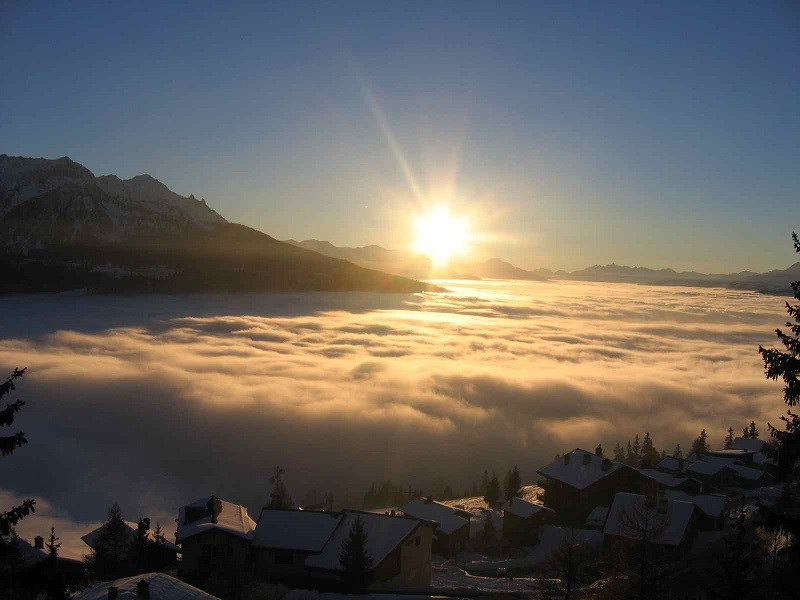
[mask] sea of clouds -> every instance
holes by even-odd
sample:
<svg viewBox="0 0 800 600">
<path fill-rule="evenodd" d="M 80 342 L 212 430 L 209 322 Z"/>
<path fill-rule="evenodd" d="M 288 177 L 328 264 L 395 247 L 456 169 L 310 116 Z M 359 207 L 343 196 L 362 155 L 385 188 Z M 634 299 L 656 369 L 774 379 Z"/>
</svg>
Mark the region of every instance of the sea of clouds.
<svg viewBox="0 0 800 600">
<path fill-rule="evenodd" d="M 111 501 L 119 500 L 128 519 L 150 516 L 173 528 L 178 506 L 211 493 L 258 508 L 269 494 L 268 476 L 276 465 L 286 466 L 288 487 L 298 498 L 310 489 L 354 494 L 385 478 L 426 490 L 439 477 L 460 491 L 479 479 L 484 469 L 502 471 L 517 463 L 526 483 L 536 482 L 535 470 L 559 452 L 602 443 L 609 451 L 615 443 L 650 430 L 658 448 L 687 447 L 702 427 L 709 429 L 712 445 L 720 442 L 729 424 L 738 430 L 753 418 L 763 430 L 782 413 L 780 385 L 764 378 L 757 345 L 773 345 L 774 329 L 785 321 L 783 298 L 729 290 L 573 282 L 555 283 L 488 281 L 443 283 L 450 292 L 410 295 L 344 293 L 109 297 L 60 294 L 0 298 L 0 368 L 29 367 L 15 395 L 28 402 L 15 423 L 28 434 L 29 444 L 0 462 L 0 500 L 5 508 L 16 497 L 40 498 L 40 513 L 20 526 L 22 535 L 45 534 L 52 522 L 63 530 L 69 555 L 82 552 L 77 536 L 102 518 Z"/>
</svg>

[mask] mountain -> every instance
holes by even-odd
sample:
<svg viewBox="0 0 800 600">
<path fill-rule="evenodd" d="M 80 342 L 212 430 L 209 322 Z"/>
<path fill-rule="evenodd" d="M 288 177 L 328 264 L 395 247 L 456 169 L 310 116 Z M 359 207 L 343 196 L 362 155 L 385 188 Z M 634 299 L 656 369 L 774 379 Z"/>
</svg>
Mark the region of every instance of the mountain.
<svg viewBox="0 0 800 600">
<path fill-rule="evenodd" d="M 484 262 L 453 261 L 446 267 L 435 267 L 429 257 L 411 252 L 399 250 L 391 250 L 375 245 L 360 247 L 343 247 L 335 246 L 328 241 L 310 240 L 286 240 L 287 243 L 334 257 L 349 260 L 359 265 L 408 277 L 427 279 L 510 279 L 543 280 L 547 278 L 530 271 L 526 271 L 495 257 Z"/>
<path fill-rule="evenodd" d="M 56 291 L 85 288 L 100 292 L 299 291 L 316 290 L 408 292 L 436 289 L 428 284 L 372 270 L 279 241 L 254 229 L 228 222 L 202 199 L 180 196 L 147 174 L 123 180 L 113 175 L 95 177 L 88 169 L 68 158 L 54 159 L 15 157 L 0 154 L 0 265 L 5 276 L 0 284 L 0 292 Z"/>
<path fill-rule="evenodd" d="M 431 261 L 427 257 L 409 252 L 388 249 L 375 245 L 360 247 L 338 247 L 327 241 L 311 240 L 298 241 L 286 240 L 289 244 L 316 251 L 329 256 L 346 259 L 363 266 L 410 277 L 428 279 L 432 278 L 453 279 L 509 279 L 538 281 L 563 280 L 686 286 L 719 287 L 783 294 L 791 291 L 790 282 L 800 280 L 800 262 L 786 269 L 757 273 L 750 271 L 726 274 L 708 274 L 692 271 L 676 271 L 670 268 L 654 269 L 613 264 L 592 266 L 571 272 L 541 268 L 526 270 L 495 257 L 483 262 L 454 261 L 447 268 L 434 271 Z"/>
</svg>

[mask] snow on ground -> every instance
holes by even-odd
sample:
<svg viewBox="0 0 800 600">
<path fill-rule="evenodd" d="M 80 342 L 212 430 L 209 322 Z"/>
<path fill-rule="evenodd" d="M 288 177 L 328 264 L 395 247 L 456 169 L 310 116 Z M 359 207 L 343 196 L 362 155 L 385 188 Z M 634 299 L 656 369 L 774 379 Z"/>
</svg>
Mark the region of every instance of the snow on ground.
<svg viewBox="0 0 800 600">
<path fill-rule="evenodd" d="M 576 529 L 551 525 L 543 525 L 539 530 L 539 544 L 526 548 L 527 555 L 523 557 L 494 560 L 478 560 L 468 561 L 465 565 L 465 569 L 472 573 L 495 574 L 502 568 L 512 572 L 528 571 L 533 569 L 547 561 L 558 547 L 573 536 L 582 541 L 585 545 L 588 555 L 598 554 L 603 544 L 603 535 L 600 531 L 584 529 Z"/>
</svg>

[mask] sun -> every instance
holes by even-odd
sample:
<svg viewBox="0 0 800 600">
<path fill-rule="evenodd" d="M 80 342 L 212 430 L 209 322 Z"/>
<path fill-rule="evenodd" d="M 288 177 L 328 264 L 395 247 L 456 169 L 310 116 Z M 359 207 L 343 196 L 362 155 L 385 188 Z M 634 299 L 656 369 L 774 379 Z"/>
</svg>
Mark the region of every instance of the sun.
<svg viewBox="0 0 800 600">
<path fill-rule="evenodd" d="M 438 206 L 417 219 L 415 225 L 416 233 L 415 250 L 430 257 L 435 265 L 445 265 L 455 255 L 461 254 L 467 251 L 470 237 L 467 218 L 451 216 L 448 206 Z"/>
</svg>

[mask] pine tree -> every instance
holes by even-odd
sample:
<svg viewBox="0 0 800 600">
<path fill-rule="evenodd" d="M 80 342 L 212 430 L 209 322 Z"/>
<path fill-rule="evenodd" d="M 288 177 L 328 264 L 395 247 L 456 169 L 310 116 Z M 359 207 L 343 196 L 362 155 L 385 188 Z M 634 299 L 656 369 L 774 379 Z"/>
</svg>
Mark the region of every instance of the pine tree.
<svg viewBox="0 0 800 600">
<path fill-rule="evenodd" d="M 480 490 L 481 494 L 485 496 L 488 490 L 490 480 L 488 470 L 484 470 L 483 474 L 482 474 Z"/>
<path fill-rule="evenodd" d="M 638 469 L 641 465 L 642 456 L 641 451 L 641 445 L 640 440 L 638 434 L 635 437 L 634 442 L 632 446 L 632 462 L 630 466 Z"/>
<path fill-rule="evenodd" d="M 484 496 L 484 500 L 487 504 L 489 506 L 493 508 L 497 505 L 501 497 L 500 484 L 496 473 L 493 473 L 491 479 L 490 479 Z"/>
<path fill-rule="evenodd" d="M 751 423 L 749 426 L 748 431 L 749 435 L 749 439 L 759 439 L 759 432 L 754 421 L 751 421 Z"/>
<path fill-rule="evenodd" d="M 9 543 L 14 535 L 13 531 L 18 522 L 34 511 L 35 500 L 27 499 L 20 504 L 0 513 L 0 543 Z M 0 455 L 7 456 L 28 442 L 24 433 L 20 431 L 10 436 L 0 436 Z M 17 414 L 25 403 L 19 399 L 0 410 L 0 427 L 8 427 L 12 425 Z M 27 369 L 14 369 L 11 374 L 0 386 L 0 398 L 15 390 L 15 380 L 22 377 Z"/>
<path fill-rule="evenodd" d="M 270 500 L 267 506 L 270 509 L 288 509 L 292 507 L 293 503 L 283 479 L 286 470 L 283 467 L 279 466 L 275 468 L 275 474 L 268 479 L 273 486 L 270 495 Z"/>
<path fill-rule="evenodd" d="M 629 466 L 632 466 L 634 462 L 632 447 L 630 440 L 628 440 L 626 446 L 625 459 L 623 462 Z"/>
<path fill-rule="evenodd" d="M 51 532 L 48 541 L 44 544 L 48 552 L 48 556 L 51 560 L 55 560 L 58 556 L 58 551 L 62 544 L 59 540 L 61 539 L 55 535 L 55 531 L 54 526 L 51 526 Z"/>
<path fill-rule="evenodd" d="M 749 431 L 748 426 L 745 426 L 742 431 L 742 437 L 745 439 L 750 439 L 750 435 Z"/>
<path fill-rule="evenodd" d="M 367 550 L 368 538 L 365 525 L 357 515 L 349 532 L 348 537 L 344 540 L 339 557 L 339 562 L 344 571 L 344 582 L 351 591 L 359 591 L 365 588 L 370 582 L 372 574 L 373 560 Z"/>
<path fill-rule="evenodd" d="M 518 467 L 515 465 L 512 470 L 509 471 L 505 484 L 505 499 L 508 501 L 517 496 L 522 485 L 520 473 Z"/>
<path fill-rule="evenodd" d="M 649 468 L 655 466 L 659 460 L 659 454 L 654 445 L 649 432 L 646 433 L 642 443 L 641 452 L 641 457 L 640 466 Z"/>
<path fill-rule="evenodd" d="M 700 435 L 694 441 L 692 445 L 692 452 L 704 453 L 709 451 L 708 435 L 705 429 L 702 429 Z"/>
<path fill-rule="evenodd" d="M 112 580 L 124 575 L 128 572 L 127 560 L 130 547 L 130 534 L 129 529 L 123 518 L 119 504 L 115 501 L 109 509 L 106 520 L 102 525 L 93 550 L 91 554 L 85 557 L 96 579 L 101 580 Z"/>
<path fill-rule="evenodd" d="M 623 447 L 618 443 L 616 443 L 614 449 L 614 455 L 613 459 L 617 462 L 625 462 L 625 455 Z"/>
<path fill-rule="evenodd" d="M 595 454 L 600 457 L 604 457 L 604 451 L 602 445 L 603 444 L 598 444 L 595 450 Z"/>
<path fill-rule="evenodd" d="M 734 431 L 732 427 L 729 428 L 723 442 L 723 448 L 727 449 L 731 448 L 734 441 L 735 437 Z"/>
<path fill-rule="evenodd" d="M 747 513 L 744 509 L 740 509 L 731 527 L 733 536 L 724 540 L 725 554 L 715 556 L 715 568 L 711 570 L 711 585 L 708 590 L 710 597 L 722 600 L 745 600 L 751 598 L 762 597 L 756 588 L 756 582 L 752 572 L 757 562 L 748 526 L 746 520 Z"/>
<path fill-rule="evenodd" d="M 789 333 L 776 329 L 776 335 L 786 350 L 758 348 L 765 365 L 765 376 L 772 380 L 783 379 L 783 401 L 789 408 L 786 414 L 781 416 L 784 426 L 782 431 L 768 422 L 769 433 L 774 442 L 774 447 L 768 452 L 778 463 L 779 477 L 784 478 L 795 469 L 800 461 L 800 415 L 791 410 L 800 400 L 800 303 L 794 304 L 786 303 L 786 309 L 790 319 L 786 323 Z M 785 497 L 782 506 L 774 509 L 761 504 L 759 506 L 766 526 L 772 530 L 781 530 L 790 537 L 789 549 L 795 560 L 800 552 L 800 518 L 798 508 L 798 500 L 785 484 Z M 791 282 L 794 298 L 800 302 L 800 281 Z M 800 253 L 800 242 L 796 233 L 792 233 L 795 251 Z"/>
<path fill-rule="evenodd" d="M 483 551 L 492 552 L 496 547 L 498 538 L 496 528 L 494 524 L 494 520 L 492 518 L 492 513 L 487 514 L 483 529 L 480 534 L 481 538 L 480 539 Z"/>
<path fill-rule="evenodd" d="M 683 452 L 679 443 L 677 443 L 675 448 L 673 452 L 673 457 L 677 458 L 678 459 L 682 459 L 683 457 Z"/>
</svg>

